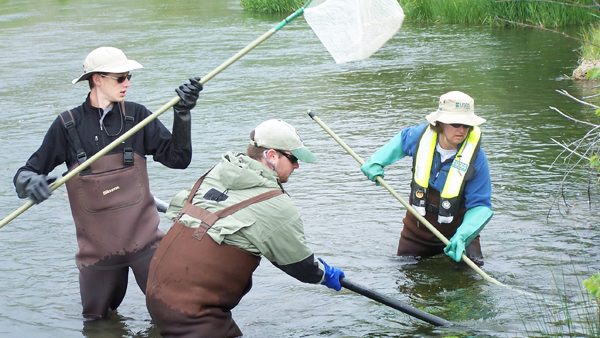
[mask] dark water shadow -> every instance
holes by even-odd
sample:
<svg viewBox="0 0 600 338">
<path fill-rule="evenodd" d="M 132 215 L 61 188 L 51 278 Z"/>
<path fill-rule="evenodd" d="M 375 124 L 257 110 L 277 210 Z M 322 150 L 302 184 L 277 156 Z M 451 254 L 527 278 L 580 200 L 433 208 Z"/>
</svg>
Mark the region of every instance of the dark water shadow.
<svg viewBox="0 0 600 338">
<path fill-rule="evenodd" d="M 443 255 L 420 259 L 404 257 L 398 258 L 404 263 L 399 267 L 400 277 L 396 282 L 398 291 L 410 299 L 411 305 L 433 315 L 444 318 L 453 324 L 448 328 L 433 328 L 428 324 L 417 320 L 413 333 L 417 336 L 432 334 L 441 334 L 445 336 L 449 334 L 474 334 L 479 337 L 488 336 L 489 326 L 481 321 L 494 319 L 498 314 L 494 299 L 489 292 L 489 288 L 485 288 L 486 282 L 480 278 L 476 272 L 463 263 L 456 263 Z"/>
<path fill-rule="evenodd" d="M 111 312 L 107 318 L 101 320 L 87 321 L 83 321 L 82 336 L 88 338 L 162 338 L 156 326 L 149 323 L 146 329 L 136 332 L 129 327 L 127 323 L 132 318 L 128 318 L 116 312 Z"/>
</svg>

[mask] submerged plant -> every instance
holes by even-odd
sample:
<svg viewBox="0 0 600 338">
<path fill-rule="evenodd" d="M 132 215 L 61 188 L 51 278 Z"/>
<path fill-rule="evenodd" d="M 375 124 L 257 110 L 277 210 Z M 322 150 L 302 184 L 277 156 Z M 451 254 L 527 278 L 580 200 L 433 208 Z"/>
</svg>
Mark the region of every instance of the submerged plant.
<svg viewBox="0 0 600 338">
<path fill-rule="evenodd" d="M 579 282 L 574 285 L 569 284 L 566 277 L 570 274 L 563 271 L 562 278 L 557 279 L 556 275 L 552 275 L 555 287 L 552 295 L 541 295 L 537 303 L 530 303 L 528 307 L 528 312 L 523 312 L 521 318 L 528 336 L 585 337 L 598 337 L 600 334 L 600 322 L 589 294 L 584 289 L 579 287 L 579 292 L 573 288 L 578 288 Z M 594 282 L 584 282 L 584 284 L 594 284 L 593 289 L 597 291 L 600 285 L 600 274 L 596 274 L 594 278 Z M 537 314 L 534 318 L 532 314 Z"/>
</svg>

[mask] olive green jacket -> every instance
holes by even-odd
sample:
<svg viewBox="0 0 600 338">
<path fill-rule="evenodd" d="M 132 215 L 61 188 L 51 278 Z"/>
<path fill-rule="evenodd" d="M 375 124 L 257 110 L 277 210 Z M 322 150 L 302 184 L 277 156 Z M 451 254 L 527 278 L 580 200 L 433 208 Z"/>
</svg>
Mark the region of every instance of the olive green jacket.
<svg viewBox="0 0 600 338">
<path fill-rule="evenodd" d="M 254 204 L 216 222 L 208 231 L 208 235 L 217 243 L 223 243 L 235 246 L 256 255 L 261 255 L 277 265 L 289 265 L 305 260 L 310 257 L 319 270 L 324 271 L 322 264 L 312 259 L 313 252 L 305 243 L 303 224 L 296 206 L 286 193 L 270 199 Z M 223 155 L 221 160 L 210 172 L 204 180 L 193 200 L 193 204 L 214 212 L 265 192 L 276 189 L 281 189 L 276 173 L 261 163 L 245 155 L 230 152 Z M 180 211 L 191 189 L 180 192 L 173 198 L 167 211 L 168 218 L 175 219 Z M 199 226 L 200 221 L 188 215 L 183 215 L 180 220 L 185 225 L 194 228 Z M 219 202 L 203 198 L 210 189 L 214 197 L 215 190 L 227 199 Z"/>
</svg>

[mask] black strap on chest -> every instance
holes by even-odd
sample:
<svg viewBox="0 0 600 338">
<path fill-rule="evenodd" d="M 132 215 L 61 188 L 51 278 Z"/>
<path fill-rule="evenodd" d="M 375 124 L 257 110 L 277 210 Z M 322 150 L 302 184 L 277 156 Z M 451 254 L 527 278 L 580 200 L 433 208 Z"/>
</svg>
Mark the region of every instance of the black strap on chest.
<svg viewBox="0 0 600 338">
<path fill-rule="evenodd" d="M 123 160 L 125 165 L 133 165 L 134 163 L 133 151 L 132 142 L 132 138 L 130 137 L 125 140 L 124 145 L 124 155 L 123 153 L 124 158 Z M 125 122 L 125 128 L 124 133 L 128 132 L 133 126 L 135 121 L 134 116 L 126 113 L 124 101 L 120 103 L 121 110 L 124 116 Z"/>
<path fill-rule="evenodd" d="M 80 138 L 77 132 L 75 120 L 72 111 L 68 110 L 59 115 L 74 148 L 78 164 L 81 164 L 87 160 L 87 155 L 84 149 Z M 128 138 L 124 141 L 123 158 L 123 163 L 128 166 L 134 164 L 134 160 L 132 142 L 132 138 Z M 127 113 L 124 102 L 120 102 L 119 106 L 124 117 L 125 125 L 124 134 L 133 127 L 135 120 L 134 116 Z"/>
<path fill-rule="evenodd" d="M 74 148 L 78 164 L 81 164 L 87 160 L 87 155 L 84 150 L 80 139 L 75 126 L 75 122 L 71 109 L 60 114 L 60 117 L 64 127 L 66 128 L 69 138 Z"/>
</svg>

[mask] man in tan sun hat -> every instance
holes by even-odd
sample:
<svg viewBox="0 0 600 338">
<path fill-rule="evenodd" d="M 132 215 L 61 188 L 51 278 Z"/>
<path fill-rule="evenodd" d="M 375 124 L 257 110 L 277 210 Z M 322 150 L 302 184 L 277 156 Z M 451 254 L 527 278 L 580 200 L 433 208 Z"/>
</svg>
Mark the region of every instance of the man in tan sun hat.
<svg viewBox="0 0 600 338">
<path fill-rule="evenodd" d="M 84 61 L 83 68 L 83 73 L 78 77 L 72 80 L 73 84 L 83 80 L 87 80 L 95 73 L 127 73 L 133 70 L 144 68 L 141 64 L 134 60 L 128 59 L 122 50 L 112 47 L 101 47 L 90 52 Z"/>
<path fill-rule="evenodd" d="M 478 265 L 483 265 L 483 257 L 478 234 L 492 217 L 491 192 L 491 183 L 487 159 L 481 145 L 481 131 L 479 127 L 486 120 L 474 114 L 474 100 L 467 94 L 457 91 L 451 91 L 441 96 L 437 110 L 426 116 L 427 123 L 403 129 L 387 143 L 375 152 L 361 168 L 362 172 L 371 180 L 376 182 L 376 177 L 383 177 L 385 167 L 408 155 L 413 157 L 413 174 L 409 201 L 414 210 L 409 210 L 406 214 L 397 252 L 398 256 L 417 256 L 426 257 L 444 252 L 458 263 L 464 253 Z M 425 218 L 451 242 L 445 246 L 434 234 L 418 221 L 413 212 L 418 213 Z"/>
<path fill-rule="evenodd" d="M 281 184 L 287 181 L 294 170 L 300 167 L 299 161 L 310 163 L 315 161 L 315 156 L 304 145 L 293 126 L 281 120 L 271 119 L 260 124 L 250 133 L 250 141 L 245 154 L 229 152 L 223 155 L 221 161 L 199 179 L 191 190 L 182 191 L 173 198 L 167 213 L 175 222 L 159 246 L 151 263 L 146 296 L 148 310 L 163 337 L 238 337 L 242 335 L 230 312 L 250 289 L 253 272 L 263 256 L 284 272 L 302 282 L 315 284 L 319 283 L 339 291 L 341 287 L 340 278 L 344 277 L 343 271 L 314 257 L 312 250 L 306 244 L 301 217 L 293 202 Z"/>
<path fill-rule="evenodd" d="M 191 110 L 195 105 L 203 85 L 195 78 L 175 89 L 181 100 L 175 105 L 172 133 L 156 118 L 108 154 L 101 157 L 78 175 L 66 183 L 71 210 L 74 220 L 78 245 L 76 260 L 79 271 L 80 292 L 83 308 L 82 314 L 86 320 L 104 318 L 109 311 L 117 308 L 125 296 L 130 267 L 140 288 L 145 293 L 149 262 L 163 234 L 158 228 L 159 218 L 153 197 L 150 191 L 145 156 L 152 156 L 154 160 L 170 168 L 185 169 L 191 161 Z M 64 162 L 70 171 L 84 162 L 152 113 L 142 105 L 124 100 L 131 83 L 131 71 L 142 68 L 141 64 L 128 58 L 121 50 L 113 47 L 100 47 L 90 52 L 83 63 L 83 73 L 71 82 L 88 81 L 90 91 L 82 105 L 61 113 L 50 126 L 40 147 L 16 173 L 14 181 L 18 197 L 31 199 L 39 204 L 50 196 L 48 173 Z"/>
</svg>

